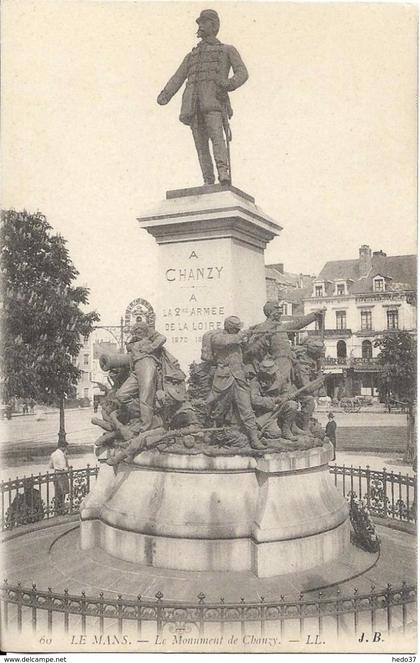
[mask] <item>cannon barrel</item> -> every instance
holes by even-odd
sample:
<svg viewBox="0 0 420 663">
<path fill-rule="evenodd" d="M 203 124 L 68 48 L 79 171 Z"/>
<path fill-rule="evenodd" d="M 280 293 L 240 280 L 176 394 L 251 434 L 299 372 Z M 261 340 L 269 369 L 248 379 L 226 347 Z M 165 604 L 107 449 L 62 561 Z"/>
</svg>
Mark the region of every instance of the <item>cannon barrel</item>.
<svg viewBox="0 0 420 663">
<path fill-rule="evenodd" d="M 112 369 L 120 369 L 130 366 L 130 358 L 129 354 L 116 353 L 114 354 L 107 354 L 105 353 L 100 355 L 99 362 L 100 366 L 103 371 L 108 371 Z"/>
</svg>

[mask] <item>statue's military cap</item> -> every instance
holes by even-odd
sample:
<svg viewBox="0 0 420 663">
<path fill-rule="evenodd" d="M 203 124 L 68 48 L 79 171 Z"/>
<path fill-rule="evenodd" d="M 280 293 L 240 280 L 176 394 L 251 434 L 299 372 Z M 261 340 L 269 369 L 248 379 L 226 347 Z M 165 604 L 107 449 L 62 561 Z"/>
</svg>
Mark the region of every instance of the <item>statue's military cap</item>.
<svg viewBox="0 0 420 663">
<path fill-rule="evenodd" d="M 258 372 L 262 374 L 271 375 L 272 375 L 277 372 L 277 367 L 275 362 L 273 359 L 269 358 L 265 358 L 260 364 L 258 368 Z"/>
<path fill-rule="evenodd" d="M 224 322 L 224 325 L 225 329 L 235 327 L 241 328 L 242 327 L 242 323 L 240 319 L 236 316 L 232 315 L 232 316 L 227 317 Z"/>
<path fill-rule="evenodd" d="M 216 11 L 211 9 L 207 9 L 202 11 L 201 10 L 200 16 L 196 19 L 196 23 L 200 24 L 200 21 L 205 20 L 211 20 L 212 22 L 216 24 L 218 30 L 220 26 L 220 20 L 218 15 Z"/>
</svg>

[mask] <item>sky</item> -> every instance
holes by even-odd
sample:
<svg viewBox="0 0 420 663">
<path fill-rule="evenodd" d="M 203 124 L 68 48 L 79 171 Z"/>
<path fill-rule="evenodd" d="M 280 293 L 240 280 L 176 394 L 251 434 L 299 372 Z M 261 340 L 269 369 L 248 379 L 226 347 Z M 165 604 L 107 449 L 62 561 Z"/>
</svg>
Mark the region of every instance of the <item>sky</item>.
<svg viewBox="0 0 420 663">
<path fill-rule="evenodd" d="M 203 8 L 217 9 L 221 22 L 219 40 L 237 47 L 249 71 L 248 83 L 231 94 L 233 115 L 232 172 L 234 185 L 254 196 L 258 205 L 284 227 L 282 233 L 266 248 L 265 263 L 283 262 L 287 271 L 318 274 L 327 260 L 355 258 L 362 243 L 394 255 L 416 252 L 416 165 L 417 10 L 415 5 L 370 3 L 154 2 L 91 0 L 4 0 L 2 28 L 2 119 L 3 207 L 43 212 L 54 229 L 67 239 L 71 257 L 80 274 L 79 281 L 90 288 L 90 307 L 99 311 L 102 324 L 117 324 L 128 303 L 139 296 L 155 303 L 158 249 L 154 239 L 138 227 L 137 218 L 165 198 L 165 191 L 202 184 L 190 129 L 179 122 L 181 90 L 165 108 L 157 105 L 156 96 L 197 41 L 195 19 Z"/>
</svg>

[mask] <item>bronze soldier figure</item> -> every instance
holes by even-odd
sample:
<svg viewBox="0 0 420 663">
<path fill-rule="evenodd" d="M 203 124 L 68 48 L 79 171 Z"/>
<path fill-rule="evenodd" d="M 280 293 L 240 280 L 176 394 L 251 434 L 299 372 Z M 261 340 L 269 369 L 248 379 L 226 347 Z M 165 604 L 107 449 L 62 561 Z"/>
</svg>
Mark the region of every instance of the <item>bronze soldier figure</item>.
<svg viewBox="0 0 420 663">
<path fill-rule="evenodd" d="M 295 351 L 296 359 L 294 365 L 294 376 L 293 383 L 296 388 L 300 388 L 304 386 L 308 386 L 322 376 L 321 359 L 325 351 L 325 347 L 322 339 L 315 337 L 308 337 L 300 346 L 296 346 Z M 311 419 L 315 408 L 315 399 L 313 395 L 309 393 L 299 397 L 301 405 L 301 422 L 300 430 L 310 434 Z"/>
<path fill-rule="evenodd" d="M 213 360 L 216 365 L 210 394 L 207 400 L 207 404 L 211 412 L 217 411 L 217 417 L 223 421 L 232 409 L 244 428 L 252 449 L 264 449 L 264 445 L 259 441 L 257 424 L 250 397 L 250 390 L 247 380 L 242 357 L 242 346 L 246 339 L 246 334 L 240 331 L 242 324 L 237 316 L 230 316 L 224 320 L 224 331 L 214 332 L 211 341 L 213 356 Z"/>
<path fill-rule="evenodd" d="M 267 420 L 267 413 L 270 413 L 277 409 L 279 415 L 272 419 L 264 429 L 266 434 L 272 437 L 279 437 L 291 441 L 296 441 L 297 437 L 292 432 L 292 427 L 295 423 L 298 407 L 296 401 L 292 400 L 295 391 L 291 386 L 289 382 L 282 382 L 279 378 L 276 364 L 273 359 L 265 358 L 259 366 L 258 373 L 250 380 L 251 402 L 260 426 L 264 425 Z"/>
<path fill-rule="evenodd" d="M 290 382 L 293 362 L 293 354 L 288 335 L 288 330 L 302 329 L 316 320 L 321 320 L 325 309 L 320 309 L 314 312 L 284 323 L 281 322 L 282 313 L 280 304 L 275 301 L 267 301 L 262 310 L 266 317 L 265 321 L 250 328 L 249 344 L 247 350 L 246 360 L 253 363 L 255 368 L 258 368 L 258 364 L 268 355 L 273 358 L 277 366 L 278 375 L 281 382 Z"/>
<path fill-rule="evenodd" d="M 146 322 L 139 322 L 133 328 L 131 338 L 127 344 L 127 349 L 130 354 L 132 372 L 115 394 L 121 404 L 127 404 L 134 398 L 138 397 L 142 426 L 141 430 L 146 430 L 151 427 L 154 413 L 154 407 L 157 385 L 157 372 L 160 362 L 159 358 L 160 352 L 166 341 L 166 337 L 150 328 Z"/>
<path fill-rule="evenodd" d="M 220 183 L 231 183 L 231 176 L 227 142 L 231 138 L 228 120 L 232 114 L 228 93 L 243 85 L 248 78 L 248 72 L 237 50 L 232 46 L 223 44 L 216 38 L 220 25 L 218 14 L 213 10 L 203 10 L 197 20 L 198 26 L 197 36 L 202 40 L 184 59 L 180 66 L 159 95 L 157 100 L 160 105 L 166 105 L 180 88 L 186 79 L 187 81 L 182 100 L 180 121 L 191 127 L 205 184 L 212 184 L 216 181 L 209 147 L 209 139 L 211 141 Z M 229 78 L 231 68 L 234 74 Z"/>
</svg>

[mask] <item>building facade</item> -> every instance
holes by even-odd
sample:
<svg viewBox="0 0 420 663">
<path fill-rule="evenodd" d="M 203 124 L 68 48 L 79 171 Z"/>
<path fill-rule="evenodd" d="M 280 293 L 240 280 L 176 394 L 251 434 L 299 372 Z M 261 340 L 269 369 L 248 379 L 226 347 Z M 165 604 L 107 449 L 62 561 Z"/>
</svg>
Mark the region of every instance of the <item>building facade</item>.
<svg viewBox="0 0 420 663">
<path fill-rule="evenodd" d="M 97 337 L 99 331 L 93 333 L 89 338 L 84 340 L 75 363 L 81 372 L 76 389 L 76 399 L 88 399 L 91 405 L 95 395 L 99 395 L 104 392 L 99 388 L 98 383 L 109 386 L 107 379 L 107 373 L 100 368 L 99 359 L 102 354 L 114 354 L 119 352 L 119 346 L 117 342 Z"/>
<path fill-rule="evenodd" d="M 298 274 L 284 271 L 284 265 L 280 263 L 266 265 L 266 289 L 267 301 L 278 301 L 282 308 L 282 313 L 285 320 L 291 320 L 297 316 L 302 316 L 304 312 L 304 299 L 312 295 L 312 287 L 315 276 L 300 273 Z"/>
<path fill-rule="evenodd" d="M 378 396 L 378 376 L 380 369 L 376 358 L 379 352 L 374 343 L 375 339 L 383 334 L 404 330 L 414 334 L 416 330 L 416 255 L 388 256 L 382 251 L 372 251 L 368 244 L 359 248 L 359 257 L 353 260 L 340 260 L 327 262 L 313 283 L 311 296 L 304 300 L 304 314 L 322 307 L 326 308 L 323 334 L 326 347 L 324 367 L 331 374 L 326 382 L 328 395 L 335 398 L 360 395 Z M 309 334 L 320 334 L 314 325 L 307 329 Z"/>
</svg>

